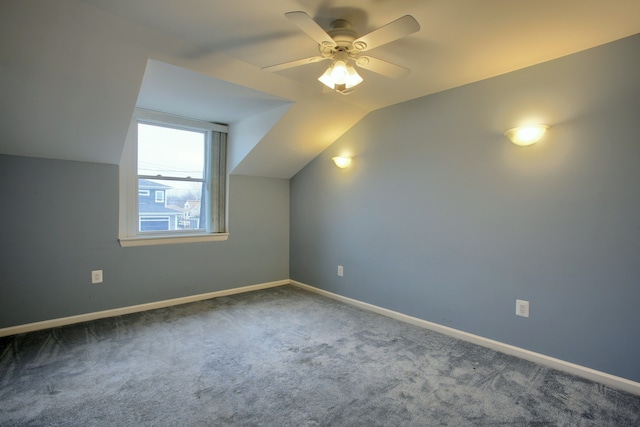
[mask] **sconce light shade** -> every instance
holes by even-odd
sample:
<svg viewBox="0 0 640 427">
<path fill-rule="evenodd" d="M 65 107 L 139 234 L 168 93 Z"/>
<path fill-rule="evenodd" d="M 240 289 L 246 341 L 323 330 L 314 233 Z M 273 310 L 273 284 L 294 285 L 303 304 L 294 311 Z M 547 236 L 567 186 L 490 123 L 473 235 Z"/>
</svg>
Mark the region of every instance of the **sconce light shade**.
<svg viewBox="0 0 640 427">
<path fill-rule="evenodd" d="M 504 134 L 515 144 L 521 146 L 527 146 L 535 143 L 540 140 L 550 126 L 544 125 L 527 125 L 508 130 Z"/>
<path fill-rule="evenodd" d="M 345 168 L 349 166 L 351 162 L 352 159 L 349 157 L 333 157 L 332 159 L 336 165 L 340 168 Z"/>
</svg>

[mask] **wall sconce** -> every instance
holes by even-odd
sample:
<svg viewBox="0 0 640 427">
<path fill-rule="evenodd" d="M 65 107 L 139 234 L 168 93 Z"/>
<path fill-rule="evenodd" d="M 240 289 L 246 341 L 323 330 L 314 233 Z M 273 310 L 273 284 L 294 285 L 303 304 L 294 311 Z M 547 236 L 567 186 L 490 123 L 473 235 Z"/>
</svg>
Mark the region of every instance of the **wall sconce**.
<svg viewBox="0 0 640 427">
<path fill-rule="evenodd" d="M 345 168 L 349 166 L 351 162 L 352 159 L 349 157 L 333 157 L 332 159 L 336 165 L 340 168 Z"/>
<path fill-rule="evenodd" d="M 526 146 L 531 145 L 535 143 L 540 140 L 550 126 L 544 125 L 527 125 L 508 130 L 504 134 L 515 144 L 521 146 Z"/>
</svg>

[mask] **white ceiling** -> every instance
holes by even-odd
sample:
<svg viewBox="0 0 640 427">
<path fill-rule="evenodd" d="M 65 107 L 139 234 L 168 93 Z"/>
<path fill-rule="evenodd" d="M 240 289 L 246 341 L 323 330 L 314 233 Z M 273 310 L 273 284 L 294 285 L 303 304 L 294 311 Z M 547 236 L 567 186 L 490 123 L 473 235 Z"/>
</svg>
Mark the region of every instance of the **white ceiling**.
<svg viewBox="0 0 640 427">
<path fill-rule="evenodd" d="M 157 111 L 169 112 L 185 117 L 208 121 L 213 121 L 224 124 L 234 123 L 244 118 L 253 116 L 275 108 L 290 104 L 288 100 L 249 88 L 214 78 L 159 61 L 149 60 L 147 64 L 137 100 L 137 107 Z"/>
<path fill-rule="evenodd" d="M 117 164 L 133 109 L 137 105 L 183 115 L 201 114 L 204 119 L 236 125 L 232 168 L 234 173 L 288 178 L 372 110 L 505 73 L 640 33 L 640 0 L 292 0 L 180 0 L 3 0 L 0 5 L 0 88 L 5 95 L 0 100 L 0 153 Z M 362 35 L 408 13 L 422 25 L 419 32 L 370 51 L 370 55 L 412 69 L 408 78 L 396 81 L 359 69 L 365 81 L 349 96 L 326 92 L 317 79 L 328 63 L 311 64 L 270 74 L 260 67 L 317 55 L 316 43 L 284 17 L 285 11 L 304 10 L 325 28 L 336 18 L 349 19 L 358 33 Z"/>
</svg>

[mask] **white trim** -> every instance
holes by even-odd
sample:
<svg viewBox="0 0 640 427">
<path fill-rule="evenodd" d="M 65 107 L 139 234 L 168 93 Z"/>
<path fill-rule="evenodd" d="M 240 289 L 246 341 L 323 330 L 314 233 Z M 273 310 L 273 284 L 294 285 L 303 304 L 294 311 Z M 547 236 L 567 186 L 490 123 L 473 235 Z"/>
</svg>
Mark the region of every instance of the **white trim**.
<svg viewBox="0 0 640 427">
<path fill-rule="evenodd" d="M 206 129 L 212 131 L 227 133 L 229 132 L 229 126 L 200 120 L 187 118 L 170 114 L 147 110 L 135 107 L 134 118 L 148 122 L 159 124 L 165 124 L 169 122 L 176 124 L 185 128 L 194 129 Z"/>
<path fill-rule="evenodd" d="M 507 354 L 511 355 L 597 382 L 607 386 L 635 394 L 640 396 L 640 383 L 524 349 L 417 318 L 367 303 L 346 297 L 292 280 L 276 281 L 167 300 L 96 312 L 37 322 L 0 329 L 0 337 L 57 327 L 99 319 L 134 313 L 236 294 L 275 287 L 289 284 L 384 316 L 450 336 Z"/>
<path fill-rule="evenodd" d="M 315 293 L 376 313 L 404 322 L 469 342 L 497 351 L 537 363 L 555 369 L 588 379 L 605 385 L 609 387 L 640 395 L 640 383 L 555 358 L 469 333 L 414 317 L 333 293 L 290 279 L 290 284 Z"/>
<path fill-rule="evenodd" d="M 206 234 L 201 234 L 179 235 L 176 234 L 163 236 L 154 235 L 152 236 L 147 236 L 141 235 L 133 237 L 120 237 L 119 242 L 121 247 L 151 246 L 156 245 L 191 243 L 209 242 L 216 241 L 224 241 L 228 240 L 229 233 L 212 233 Z"/>
<path fill-rule="evenodd" d="M 225 296 L 285 285 L 289 284 L 289 280 L 276 281 L 219 291 L 172 299 L 102 311 L 37 322 L 0 329 L 0 337 L 36 331 L 99 319 L 123 315 L 172 306 Z"/>
</svg>

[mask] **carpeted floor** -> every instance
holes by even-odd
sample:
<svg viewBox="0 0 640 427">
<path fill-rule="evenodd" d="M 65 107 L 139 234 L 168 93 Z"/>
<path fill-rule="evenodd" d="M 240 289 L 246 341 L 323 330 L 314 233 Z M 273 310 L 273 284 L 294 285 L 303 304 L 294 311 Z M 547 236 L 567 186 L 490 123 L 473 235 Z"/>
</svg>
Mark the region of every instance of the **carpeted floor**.
<svg viewBox="0 0 640 427">
<path fill-rule="evenodd" d="M 5 426 L 599 426 L 640 426 L 640 397 L 365 311 L 288 285 L 276 288 L 9 337 L 0 338 L 0 425 Z"/>
</svg>

